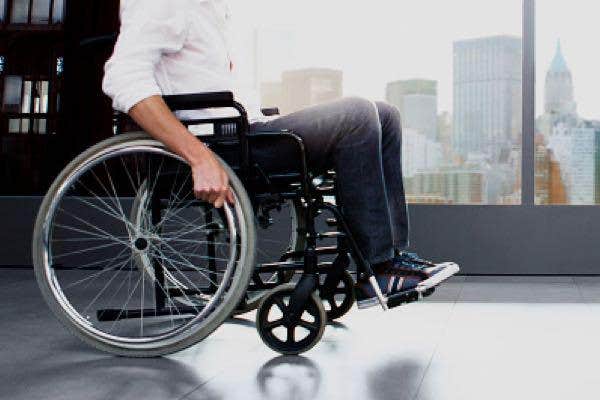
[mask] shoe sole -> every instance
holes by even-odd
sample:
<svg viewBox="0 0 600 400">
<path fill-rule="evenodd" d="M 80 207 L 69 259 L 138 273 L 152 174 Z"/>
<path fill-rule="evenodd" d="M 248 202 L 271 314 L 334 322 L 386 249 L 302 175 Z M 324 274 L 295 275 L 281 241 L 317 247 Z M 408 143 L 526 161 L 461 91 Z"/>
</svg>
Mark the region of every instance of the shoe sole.
<svg viewBox="0 0 600 400">
<path fill-rule="evenodd" d="M 419 283 L 414 290 L 420 293 L 426 292 L 428 290 L 434 288 L 451 277 L 457 274 L 460 270 L 459 264 L 454 263 L 442 263 L 444 264 L 439 264 L 445 268 L 430 278 Z"/>
<path fill-rule="evenodd" d="M 444 269 L 432 277 L 419 283 L 415 288 L 402 292 L 394 293 L 391 297 L 384 296 L 385 303 L 388 303 L 390 298 L 400 298 L 408 296 L 413 293 L 417 293 L 420 297 L 425 292 L 438 286 L 445 281 L 459 272 L 460 268 L 458 264 L 454 263 L 445 263 L 440 265 L 444 266 Z M 365 309 L 374 307 L 380 305 L 380 303 L 377 297 L 357 301 L 357 305 L 358 309 Z"/>
</svg>

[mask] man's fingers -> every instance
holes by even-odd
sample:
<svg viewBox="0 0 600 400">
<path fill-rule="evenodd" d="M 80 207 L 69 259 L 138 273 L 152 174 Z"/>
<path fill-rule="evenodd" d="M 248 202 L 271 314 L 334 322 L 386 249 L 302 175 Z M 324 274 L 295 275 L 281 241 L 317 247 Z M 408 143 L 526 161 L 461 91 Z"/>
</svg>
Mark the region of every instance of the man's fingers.
<svg viewBox="0 0 600 400">
<path fill-rule="evenodd" d="M 207 191 L 202 189 L 198 189 L 200 190 L 194 190 L 194 195 L 197 199 L 205 201 L 207 200 Z"/>
<path fill-rule="evenodd" d="M 224 205 L 225 198 L 222 196 L 220 196 L 214 203 L 214 207 L 218 209 L 222 208 Z"/>
<path fill-rule="evenodd" d="M 207 201 L 212 204 L 216 204 L 215 203 L 219 196 L 218 193 L 211 191 L 208 196 Z"/>
<path fill-rule="evenodd" d="M 230 205 L 235 205 L 235 199 L 233 193 L 231 189 L 228 189 L 226 198 Z"/>
</svg>

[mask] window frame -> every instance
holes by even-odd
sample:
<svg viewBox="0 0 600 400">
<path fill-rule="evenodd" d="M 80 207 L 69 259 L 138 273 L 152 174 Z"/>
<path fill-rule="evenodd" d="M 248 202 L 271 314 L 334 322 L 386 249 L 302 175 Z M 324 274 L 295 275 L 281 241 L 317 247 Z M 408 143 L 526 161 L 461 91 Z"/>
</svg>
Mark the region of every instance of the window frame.
<svg viewBox="0 0 600 400">
<path fill-rule="evenodd" d="M 64 24 L 64 16 L 66 5 L 66 0 L 49 0 L 48 21 L 47 23 L 32 23 L 32 13 L 34 0 L 28 0 L 29 2 L 27 13 L 27 22 L 12 23 L 12 13 L 15 0 L 6 0 L 4 7 L 4 20 L 0 20 L 0 25 L 19 27 L 42 27 L 60 25 Z M 61 16 L 63 17 L 60 21 L 54 22 L 54 17 L 55 5 L 58 2 L 62 2 L 63 11 Z"/>
<path fill-rule="evenodd" d="M 11 120 L 17 119 L 21 120 L 19 132 L 12 132 L 7 128 L 6 132 L 8 136 L 17 135 L 45 135 L 50 134 L 50 128 L 53 118 L 53 114 L 51 111 L 51 104 L 53 100 L 51 96 L 53 87 L 53 81 L 46 76 L 18 75 L 21 79 L 21 102 L 20 106 L 21 110 L 18 112 L 3 112 L 6 118 L 6 123 L 10 124 Z M 48 110 L 44 113 L 37 113 L 33 112 L 36 98 L 33 94 L 37 83 L 46 82 L 48 86 L 48 97 L 46 106 Z M 27 82 L 29 82 L 31 86 L 31 94 L 29 100 L 29 109 L 31 111 L 26 113 L 22 112 L 23 100 L 25 97 L 25 87 Z M 46 120 L 46 128 L 44 133 L 36 132 L 34 128 L 35 124 L 35 120 L 42 120 Z M 28 120 L 28 129 L 24 131 L 22 125 L 23 120 Z"/>
</svg>

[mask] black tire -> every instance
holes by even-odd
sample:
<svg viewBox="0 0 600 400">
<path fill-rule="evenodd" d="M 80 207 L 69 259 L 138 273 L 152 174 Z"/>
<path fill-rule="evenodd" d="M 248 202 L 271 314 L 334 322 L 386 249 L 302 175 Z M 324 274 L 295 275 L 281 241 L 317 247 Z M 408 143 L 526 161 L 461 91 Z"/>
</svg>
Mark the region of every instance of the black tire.
<svg viewBox="0 0 600 400">
<path fill-rule="evenodd" d="M 328 322 L 331 322 L 342 317 L 350 311 L 355 302 L 354 281 L 353 277 L 348 271 L 344 271 L 338 284 L 335 291 L 325 297 L 321 294 L 320 293 L 321 299 L 327 306 L 325 308 Z M 321 293 L 324 291 L 321 288 Z"/>
<path fill-rule="evenodd" d="M 321 300 L 316 293 L 312 293 L 305 307 L 304 311 L 315 319 L 312 321 L 307 321 L 301 318 L 301 323 L 289 324 L 284 322 L 287 306 L 286 301 L 288 301 L 295 289 L 295 285 L 291 284 L 286 284 L 271 291 L 265 295 L 257 313 L 256 320 L 256 324 L 258 332 L 262 340 L 268 347 L 277 352 L 284 355 L 298 355 L 308 351 L 316 345 L 320 340 L 322 336 L 326 325 L 327 319 L 323 305 Z M 297 341 L 295 338 L 295 330 L 299 325 L 309 332 L 308 335 Z M 269 316 L 273 307 L 278 307 L 283 317 L 274 321 L 269 321 Z M 286 340 L 284 341 L 275 334 L 274 330 L 279 328 L 286 328 Z"/>
</svg>

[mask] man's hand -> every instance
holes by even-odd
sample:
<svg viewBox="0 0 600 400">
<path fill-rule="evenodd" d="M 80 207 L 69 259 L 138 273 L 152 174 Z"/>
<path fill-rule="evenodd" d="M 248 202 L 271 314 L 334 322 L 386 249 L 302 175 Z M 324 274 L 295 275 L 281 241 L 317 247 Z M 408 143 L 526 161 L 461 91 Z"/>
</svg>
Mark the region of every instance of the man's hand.
<svg viewBox="0 0 600 400">
<path fill-rule="evenodd" d="M 202 154 L 197 161 L 191 164 L 194 187 L 194 193 L 197 198 L 211 203 L 217 208 L 222 208 L 226 200 L 230 204 L 234 204 L 234 198 L 229 185 L 228 175 L 214 154 L 208 148 L 204 147 Z"/>
<path fill-rule="evenodd" d="M 170 149 L 185 159 L 191 167 L 194 186 L 194 193 L 197 198 L 211 203 L 218 208 L 223 207 L 225 201 L 234 204 L 234 197 L 230 189 L 228 176 L 224 169 L 213 152 L 205 146 L 193 135 L 187 129 L 174 115 L 167 106 L 161 96 L 153 96 L 141 101 L 129 110 L 130 116 L 147 132 L 154 138 L 162 142 Z"/>
</svg>

